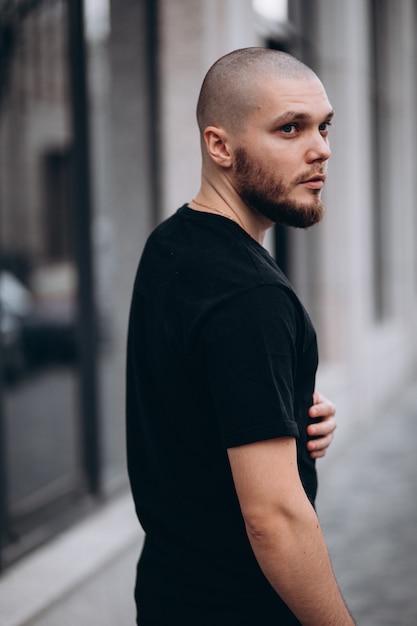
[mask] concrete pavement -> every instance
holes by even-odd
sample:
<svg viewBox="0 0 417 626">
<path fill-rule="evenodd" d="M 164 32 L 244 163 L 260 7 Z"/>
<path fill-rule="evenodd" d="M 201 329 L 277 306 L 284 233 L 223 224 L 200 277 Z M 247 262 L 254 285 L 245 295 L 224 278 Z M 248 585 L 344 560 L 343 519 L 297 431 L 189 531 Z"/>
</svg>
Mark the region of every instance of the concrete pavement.
<svg viewBox="0 0 417 626">
<path fill-rule="evenodd" d="M 417 626 L 417 464 L 416 460 L 417 432 L 417 385 L 412 388 L 383 415 L 357 434 L 357 438 L 336 461 L 322 467 L 318 503 L 318 512 L 337 578 L 347 603 L 359 626 Z"/>
</svg>

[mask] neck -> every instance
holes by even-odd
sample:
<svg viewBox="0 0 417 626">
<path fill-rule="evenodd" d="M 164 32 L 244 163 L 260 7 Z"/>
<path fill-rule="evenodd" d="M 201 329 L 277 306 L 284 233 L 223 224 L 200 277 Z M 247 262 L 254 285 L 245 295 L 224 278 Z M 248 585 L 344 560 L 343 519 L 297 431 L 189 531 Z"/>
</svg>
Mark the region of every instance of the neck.
<svg viewBox="0 0 417 626">
<path fill-rule="evenodd" d="M 214 212 L 219 214 L 228 219 L 229 219 L 237 224 L 243 229 L 245 230 L 244 224 L 238 215 L 236 211 L 232 210 L 234 209 L 228 205 L 226 210 L 222 210 L 218 207 L 212 206 L 194 198 L 191 203 L 194 204 L 205 209 L 209 212 Z"/>
<path fill-rule="evenodd" d="M 218 214 L 233 221 L 237 224 L 254 239 L 262 245 L 266 231 L 270 225 L 261 222 L 257 214 L 256 214 L 240 200 L 233 202 L 227 200 L 215 190 L 204 190 L 203 187 L 189 205 L 194 210 Z"/>
</svg>

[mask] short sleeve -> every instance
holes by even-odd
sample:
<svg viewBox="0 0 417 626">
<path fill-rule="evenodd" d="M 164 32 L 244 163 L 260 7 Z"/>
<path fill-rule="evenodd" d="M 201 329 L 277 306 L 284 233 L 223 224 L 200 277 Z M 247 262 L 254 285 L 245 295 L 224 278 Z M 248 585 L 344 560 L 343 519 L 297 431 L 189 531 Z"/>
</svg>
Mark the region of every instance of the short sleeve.
<svg viewBox="0 0 417 626">
<path fill-rule="evenodd" d="M 289 436 L 298 437 L 299 432 L 294 413 L 294 386 L 297 364 L 297 346 L 300 330 L 299 314 L 291 295 L 285 288 L 265 285 L 252 289 L 232 298 L 212 312 L 204 326 L 203 337 L 205 360 L 205 370 L 224 446 L 228 448 L 277 437 Z"/>
</svg>

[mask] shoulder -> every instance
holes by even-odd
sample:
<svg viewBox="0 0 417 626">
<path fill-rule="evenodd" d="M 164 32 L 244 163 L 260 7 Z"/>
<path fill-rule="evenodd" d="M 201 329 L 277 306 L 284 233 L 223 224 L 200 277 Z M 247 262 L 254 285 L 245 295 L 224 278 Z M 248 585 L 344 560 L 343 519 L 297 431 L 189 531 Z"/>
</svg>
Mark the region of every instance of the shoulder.
<svg viewBox="0 0 417 626">
<path fill-rule="evenodd" d="M 293 290 L 281 282 L 268 282 L 249 286 L 234 293 L 228 293 L 211 313 L 211 318 L 215 321 L 225 324 L 229 323 L 234 325 L 238 323 L 248 330 L 252 327 L 267 326 L 271 323 L 275 328 L 279 325 L 284 325 L 296 332 L 303 325 L 304 319 L 304 312 L 302 306 Z"/>
</svg>

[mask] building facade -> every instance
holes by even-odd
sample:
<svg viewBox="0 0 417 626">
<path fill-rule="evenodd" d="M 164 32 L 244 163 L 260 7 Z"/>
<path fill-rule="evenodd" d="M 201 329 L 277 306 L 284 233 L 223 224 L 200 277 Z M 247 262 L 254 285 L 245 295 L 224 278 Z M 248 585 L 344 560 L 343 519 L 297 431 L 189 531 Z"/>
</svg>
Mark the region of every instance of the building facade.
<svg viewBox="0 0 417 626">
<path fill-rule="evenodd" d="M 258 45 L 288 50 L 312 66 L 323 80 L 336 113 L 331 142 L 333 153 L 325 196 L 327 215 L 322 225 L 306 233 L 278 229 L 269 236 L 268 246 L 282 264 L 313 318 L 318 331 L 321 361 L 317 386 L 338 404 L 339 428 L 328 462 L 372 421 L 417 375 L 417 224 L 414 180 L 417 173 L 416 0 L 375 0 L 292 0 L 268 3 L 246 0 L 119 0 L 96 2 L 89 0 L 0 0 L 0 271 L 1 373 L 0 394 L 1 561 L 3 569 L 95 507 L 101 498 L 110 498 L 127 486 L 124 451 L 124 357 L 129 299 L 138 259 L 150 229 L 194 196 L 199 187 L 200 161 L 195 105 L 202 78 L 213 60 L 235 48 Z"/>
</svg>

